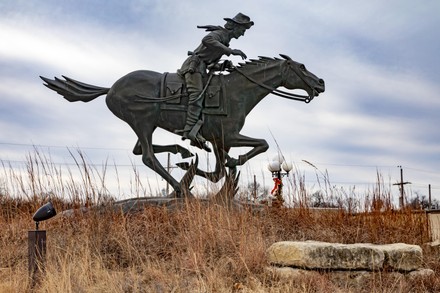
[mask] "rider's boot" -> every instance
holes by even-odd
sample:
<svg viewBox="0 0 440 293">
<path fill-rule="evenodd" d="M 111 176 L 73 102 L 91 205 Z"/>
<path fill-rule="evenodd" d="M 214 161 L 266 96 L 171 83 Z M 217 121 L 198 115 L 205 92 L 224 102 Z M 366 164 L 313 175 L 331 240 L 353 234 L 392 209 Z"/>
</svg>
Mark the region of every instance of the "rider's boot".
<svg viewBox="0 0 440 293">
<path fill-rule="evenodd" d="M 177 131 L 177 133 L 182 133 L 182 139 L 190 139 L 192 143 L 191 144 L 195 146 L 199 147 L 209 152 L 212 150 L 206 145 L 206 140 L 199 132 L 200 127 L 202 123 L 199 123 L 199 118 L 202 110 L 201 106 L 189 104 L 188 107 L 186 123 L 183 130 Z"/>
</svg>

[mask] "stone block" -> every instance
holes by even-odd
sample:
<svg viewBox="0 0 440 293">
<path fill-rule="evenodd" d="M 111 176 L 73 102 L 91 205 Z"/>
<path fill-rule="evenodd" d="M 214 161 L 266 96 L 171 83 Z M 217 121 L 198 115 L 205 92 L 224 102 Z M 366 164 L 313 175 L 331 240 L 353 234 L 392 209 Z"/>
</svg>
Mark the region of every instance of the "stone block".
<svg viewBox="0 0 440 293">
<path fill-rule="evenodd" d="M 383 268 L 385 256 L 383 251 L 371 244 L 346 244 L 332 243 L 313 241 L 284 241 L 275 243 L 268 248 L 267 253 L 269 262 L 274 265 L 281 266 L 287 266 L 300 268 L 313 269 L 353 270 L 379 270 Z"/>
<path fill-rule="evenodd" d="M 420 268 L 422 264 L 422 250 L 420 246 L 416 245 L 412 245 L 401 243 L 393 243 L 395 244 L 380 245 L 376 245 L 379 249 L 383 251 L 385 255 L 384 268 L 388 269 L 400 271 L 411 271 L 416 270 Z"/>
</svg>

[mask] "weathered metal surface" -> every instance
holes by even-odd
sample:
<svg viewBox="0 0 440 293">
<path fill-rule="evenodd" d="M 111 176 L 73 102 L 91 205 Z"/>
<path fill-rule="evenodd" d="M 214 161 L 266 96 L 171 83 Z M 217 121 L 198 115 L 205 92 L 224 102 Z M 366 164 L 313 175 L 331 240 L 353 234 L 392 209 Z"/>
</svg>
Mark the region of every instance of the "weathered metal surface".
<svg viewBox="0 0 440 293">
<path fill-rule="evenodd" d="M 236 167 L 244 164 L 249 160 L 268 149 L 268 143 L 264 140 L 245 136 L 240 133 L 244 125 L 246 117 L 261 100 L 271 93 L 289 99 L 309 102 L 325 90 L 324 81 L 306 69 L 303 64 L 293 61 L 289 56 L 279 54 L 282 58 L 273 58 L 261 57 L 233 67 L 230 61 L 217 63 L 223 55 L 236 55 L 247 58 L 241 50 L 229 48 L 229 41 L 240 36 L 254 24 L 249 17 L 240 13 L 233 18 L 225 18 L 226 22 L 225 26 L 201 26 L 209 32 L 200 45 L 194 50 L 176 74 L 164 74 L 147 70 L 136 71 L 123 76 L 109 88 L 90 85 L 66 77 L 51 79 L 41 77 L 45 82 L 47 87 L 57 92 L 70 102 L 77 101 L 87 102 L 105 94 L 107 106 L 115 115 L 129 124 L 139 138 L 133 152 L 142 156 L 143 163 L 156 172 L 170 184 L 174 190 L 171 196 L 180 197 L 191 196 L 190 187 L 193 176 L 201 176 L 213 182 L 217 182 L 225 176 L 227 167 L 234 173 Z M 152 135 L 157 127 L 190 139 L 194 146 L 210 151 L 207 141 L 212 145 L 216 160 L 215 170 L 211 172 L 202 171 L 193 164 L 183 163 L 178 166 L 194 174 L 178 181 L 161 165 L 154 153 L 165 152 L 180 153 L 184 158 L 192 155 L 187 149 L 179 145 L 162 146 L 153 144 Z M 248 152 L 235 159 L 227 155 L 232 147 L 251 147 Z M 307 92 L 306 96 L 297 95 L 289 92 L 278 90 L 279 86 L 289 89 L 301 89 Z M 191 64 L 195 57 L 197 65 Z M 172 83 L 167 83 L 172 75 Z M 221 70 L 228 70 L 227 75 Z"/>
</svg>

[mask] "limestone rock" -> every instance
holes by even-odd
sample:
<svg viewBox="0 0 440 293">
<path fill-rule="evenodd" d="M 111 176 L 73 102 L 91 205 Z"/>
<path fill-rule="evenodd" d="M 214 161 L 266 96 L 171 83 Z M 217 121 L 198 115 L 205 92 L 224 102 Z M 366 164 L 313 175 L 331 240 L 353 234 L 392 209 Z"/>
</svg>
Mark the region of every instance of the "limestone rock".
<svg viewBox="0 0 440 293">
<path fill-rule="evenodd" d="M 383 267 L 385 256 L 383 251 L 376 247 L 370 244 L 348 244 L 330 243 L 314 241 L 306 241 L 302 242 L 292 241 L 284 241 L 275 243 L 269 247 L 267 252 L 269 263 L 280 266 L 287 266 L 310 269 L 323 269 L 346 270 L 377 270 Z"/>
<path fill-rule="evenodd" d="M 358 288 L 358 289 L 363 288 L 373 280 L 375 272 L 367 271 L 332 271 L 327 273 L 328 279 L 333 283 L 340 287 L 353 289 Z M 347 292 L 358 292 L 363 290 L 350 290 Z"/>
<path fill-rule="evenodd" d="M 267 251 L 269 262 L 275 265 L 311 269 L 355 270 L 378 270 L 387 269 L 387 270 L 408 272 L 416 270 L 420 268 L 422 264 L 422 250 L 420 246 L 401 243 L 379 245 L 359 243 L 355 244 L 344 244 L 313 241 L 284 241 L 275 243 Z"/>
<path fill-rule="evenodd" d="M 422 264 L 422 250 L 420 246 L 416 245 L 412 245 L 401 243 L 393 243 L 395 244 L 379 245 L 375 245 L 385 253 L 385 258 L 384 267 L 388 269 L 402 271 L 411 271 L 416 270 L 420 268 Z"/>
<path fill-rule="evenodd" d="M 426 279 L 431 277 L 435 275 L 435 272 L 431 269 L 422 268 L 410 272 L 408 275 L 409 278 L 414 280 L 415 279 Z"/>
<path fill-rule="evenodd" d="M 272 267 L 267 267 L 265 268 L 266 272 L 267 273 L 272 276 L 276 276 L 278 278 L 282 280 L 291 280 L 303 278 L 315 278 L 320 275 L 319 274 L 319 273 L 315 271 L 299 269 L 290 267 L 278 267 L 270 266 Z"/>
</svg>

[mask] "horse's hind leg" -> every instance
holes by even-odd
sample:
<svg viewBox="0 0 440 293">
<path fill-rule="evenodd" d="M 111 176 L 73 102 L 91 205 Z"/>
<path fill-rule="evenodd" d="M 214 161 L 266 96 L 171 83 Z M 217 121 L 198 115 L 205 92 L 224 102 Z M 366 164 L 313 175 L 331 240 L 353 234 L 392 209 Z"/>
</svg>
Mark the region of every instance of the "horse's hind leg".
<svg viewBox="0 0 440 293">
<path fill-rule="evenodd" d="M 154 153 L 170 152 L 171 153 L 175 154 L 180 153 L 183 159 L 184 158 L 188 158 L 194 156 L 189 150 L 177 144 L 171 145 L 154 145 L 153 143 L 153 149 Z M 132 152 L 136 155 L 141 155 L 142 153 L 142 148 L 139 140 L 138 140 Z"/>
<path fill-rule="evenodd" d="M 259 154 L 264 152 L 268 149 L 269 145 L 267 143 L 264 139 L 259 139 L 248 137 L 237 133 L 228 136 L 225 140 L 225 145 L 230 148 L 233 147 L 253 147 L 250 151 L 245 154 L 238 157 L 238 159 L 227 157 L 226 166 L 232 168 L 238 165 L 242 165 L 249 160 Z"/>
<path fill-rule="evenodd" d="M 144 128 L 140 130 L 135 131 L 139 139 L 142 149 L 142 160 L 145 165 L 156 172 L 163 178 L 172 186 L 175 191 L 177 197 L 182 197 L 182 192 L 181 187 L 179 182 L 178 182 L 168 173 L 155 156 L 152 141 L 152 135 L 154 131 L 155 127 L 144 126 Z"/>
</svg>

